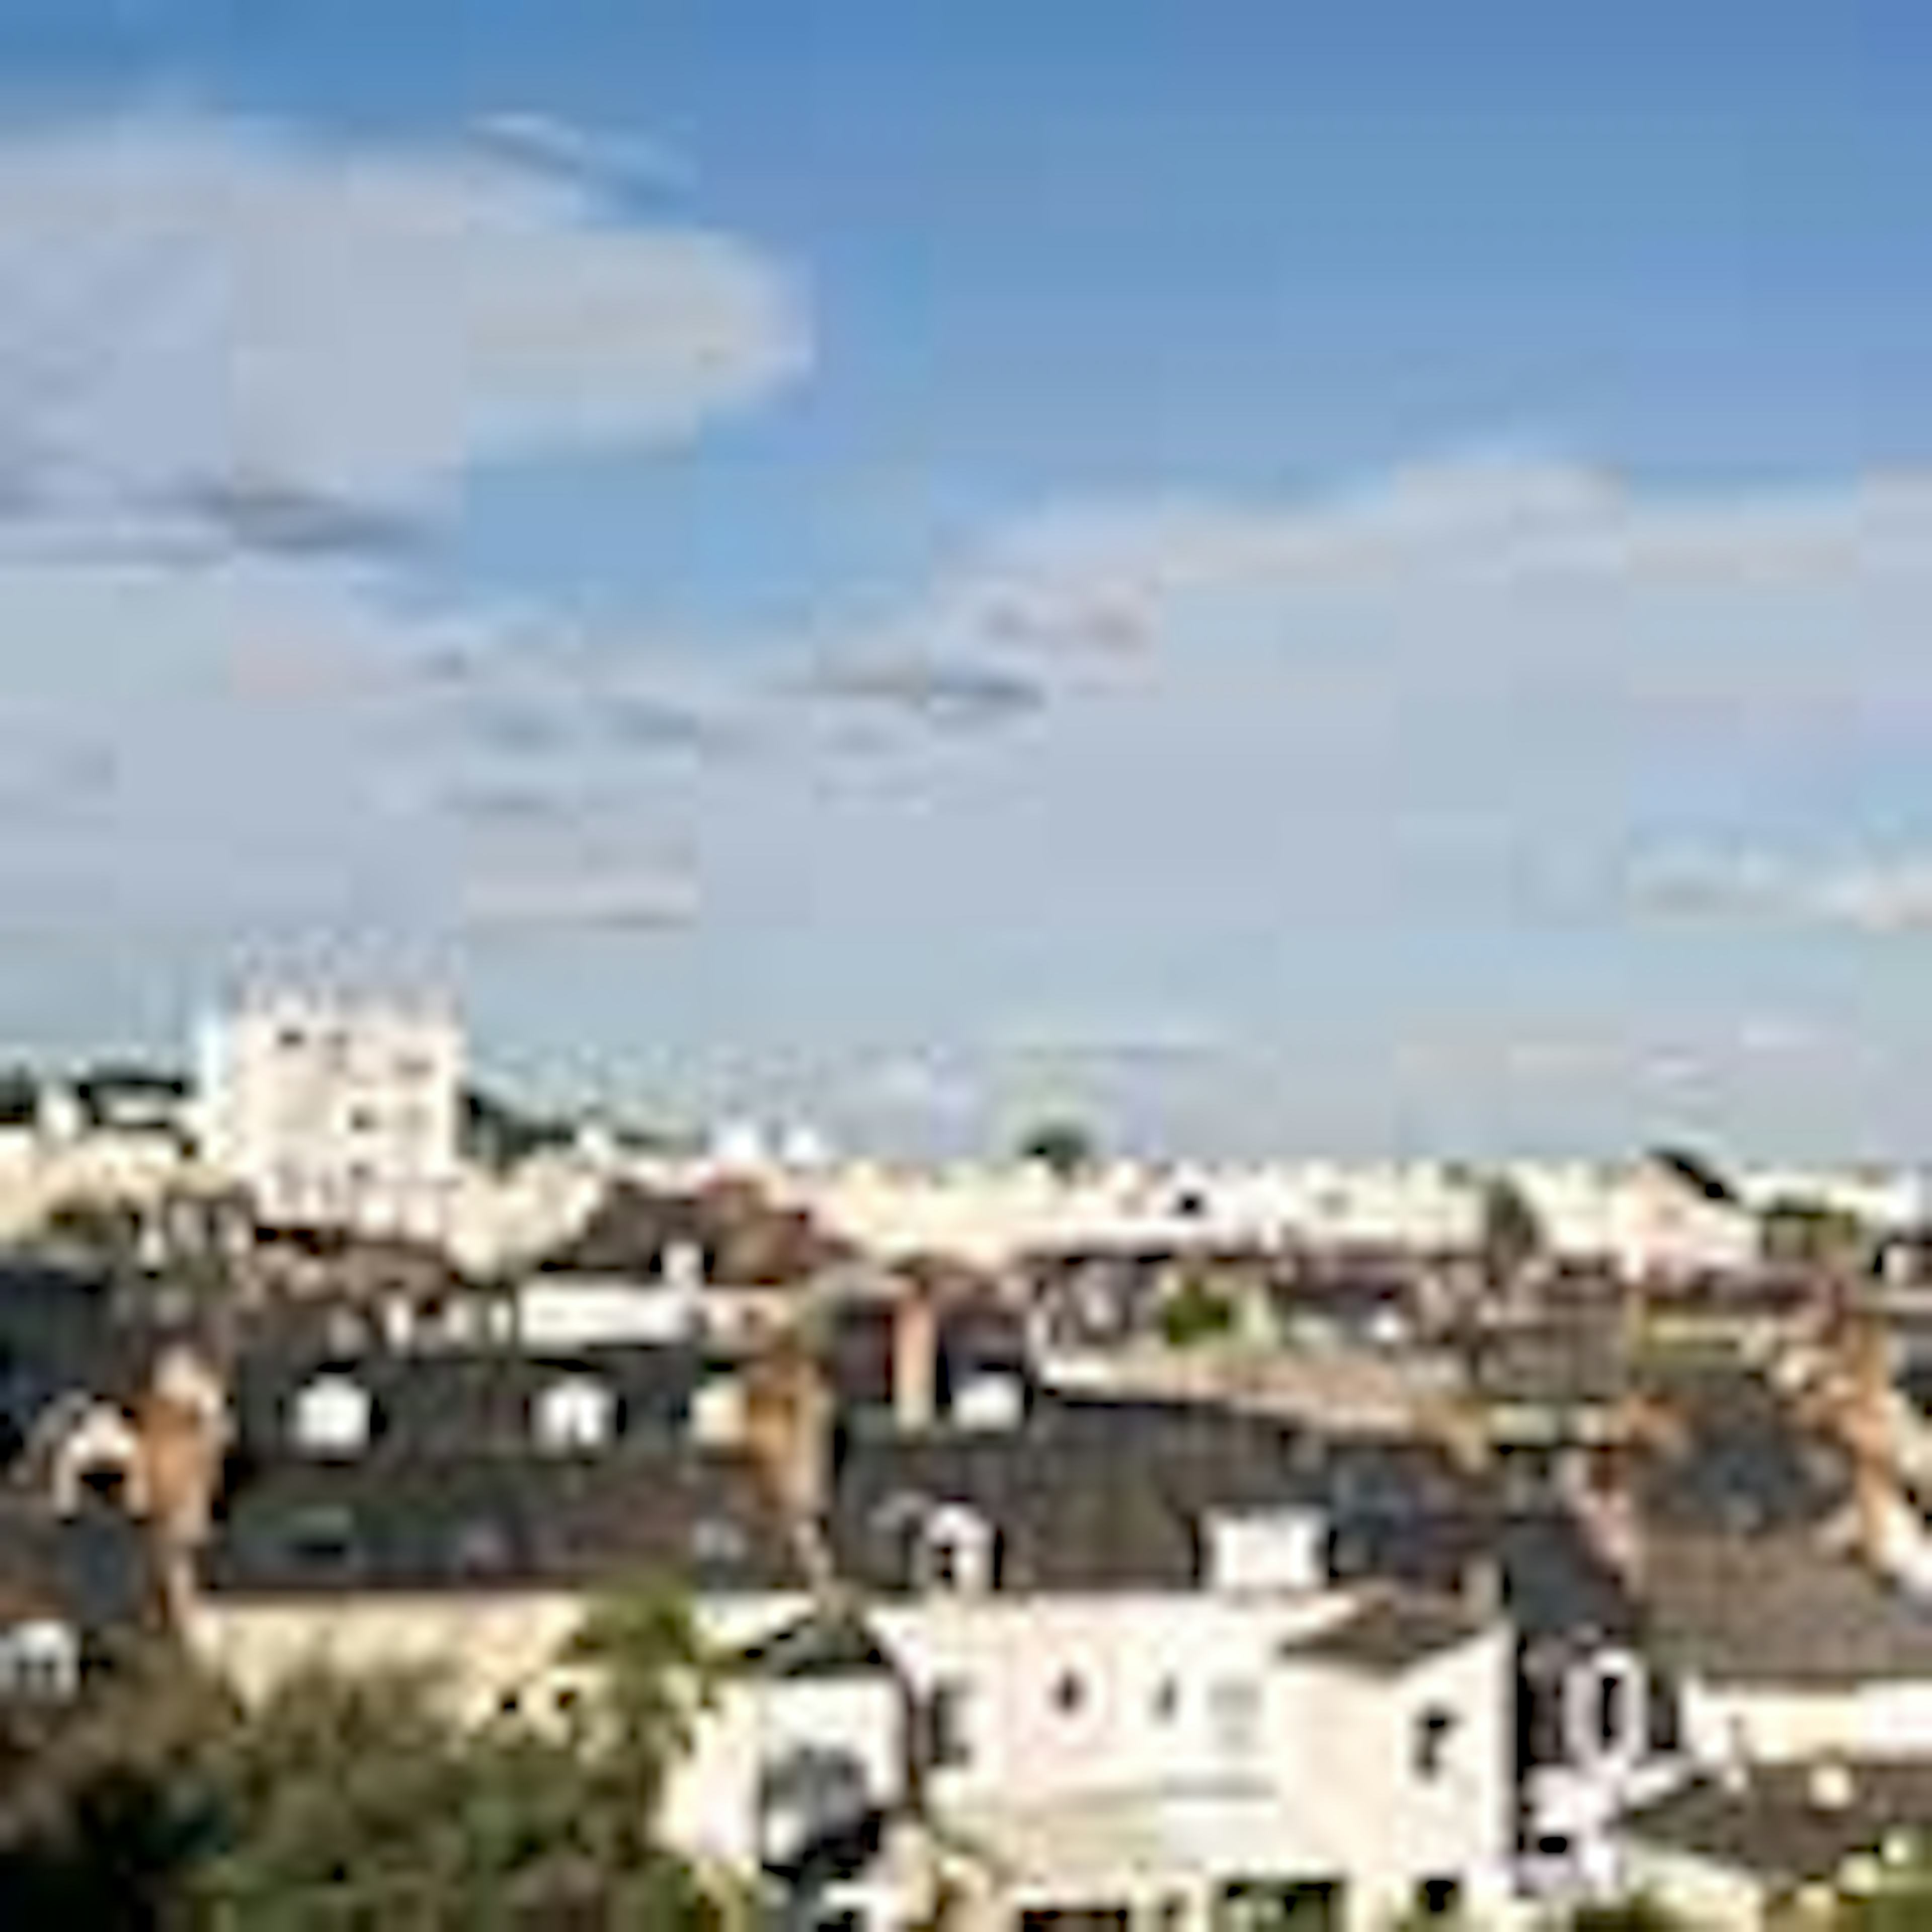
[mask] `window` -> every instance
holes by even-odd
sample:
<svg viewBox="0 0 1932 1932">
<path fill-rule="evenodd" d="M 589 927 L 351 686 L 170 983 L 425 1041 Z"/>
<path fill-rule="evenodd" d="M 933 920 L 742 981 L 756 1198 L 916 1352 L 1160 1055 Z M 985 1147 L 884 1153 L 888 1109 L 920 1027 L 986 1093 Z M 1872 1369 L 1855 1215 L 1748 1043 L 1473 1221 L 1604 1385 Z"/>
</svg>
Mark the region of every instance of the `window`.
<svg viewBox="0 0 1932 1932">
<path fill-rule="evenodd" d="M 545 1449 L 563 1452 L 598 1448 L 607 1444 L 614 1432 L 616 1402 L 608 1386 L 590 1377 L 578 1376 L 560 1381 L 543 1391 L 538 1402 L 535 1423 L 538 1439 Z"/>
<path fill-rule="evenodd" d="M 1414 1734 L 1413 1762 L 1416 1776 L 1426 1780 L 1438 1778 L 1447 1768 L 1450 1746 L 1456 1723 L 1454 1714 L 1441 1707 L 1431 1707 L 1418 1717 Z"/>
<path fill-rule="evenodd" d="M 1460 1882 L 1453 1878 L 1432 1878 L 1423 1880 L 1418 1887 L 1417 1904 L 1421 1915 L 1427 1918 L 1453 1918 L 1460 1912 L 1462 1890 Z"/>
<path fill-rule="evenodd" d="M 1628 1678 L 1620 1672 L 1607 1671 L 1599 1678 L 1598 1686 L 1597 1731 L 1599 1741 L 1606 1750 L 1616 1749 L 1626 1736 L 1630 1684 Z"/>
<path fill-rule="evenodd" d="M 1171 1722 L 1178 1714 L 1180 1700 L 1180 1688 L 1178 1680 L 1171 1676 L 1162 1678 L 1156 1687 L 1152 1701 L 1153 1714 L 1158 1721 Z"/>
<path fill-rule="evenodd" d="M 918 1579 L 926 1588 L 938 1590 L 981 1591 L 993 1586 L 995 1546 L 993 1528 L 977 1512 L 962 1504 L 945 1505 L 930 1511 L 920 1529 L 916 1558 Z"/>
<path fill-rule="evenodd" d="M 1085 1704 L 1087 1692 L 1084 1681 L 1077 1672 L 1069 1669 L 1062 1672 L 1056 1679 L 1052 1689 L 1052 1702 L 1056 1710 L 1066 1717 L 1077 1714 Z"/>
<path fill-rule="evenodd" d="M 40 1620 L 20 1624 L 0 1639 L 0 1692 L 22 1700 L 55 1701 L 71 1696 L 77 1687 L 80 1672 L 79 1646 L 73 1631 L 64 1624 L 50 1620 Z"/>
<path fill-rule="evenodd" d="M 1571 1848 L 1569 1838 L 1564 1834 L 1544 1834 L 1537 1840 L 1537 1849 L 1539 1853 L 1549 1856 L 1566 1856 Z"/>
<path fill-rule="evenodd" d="M 970 1763 L 971 1756 L 967 1723 L 970 1688 L 963 1679 L 952 1678 L 937 1680 L 932 1688 L 927 1705 L 926 1721 L 928 1762 L 934 1768 L 958 1768 Z"/>
<path fill-rule="evenodd" d="M 366 1390 L 347 1376 L 331 1374 L 317 1377 L 298 1391 L 293 1406 L 292 1432 L 298 1446 L 311 1454 L 333 1456 L 354 1455 L 366 1447 L 374 1428 L 374 1405 Z"/>
</svg>

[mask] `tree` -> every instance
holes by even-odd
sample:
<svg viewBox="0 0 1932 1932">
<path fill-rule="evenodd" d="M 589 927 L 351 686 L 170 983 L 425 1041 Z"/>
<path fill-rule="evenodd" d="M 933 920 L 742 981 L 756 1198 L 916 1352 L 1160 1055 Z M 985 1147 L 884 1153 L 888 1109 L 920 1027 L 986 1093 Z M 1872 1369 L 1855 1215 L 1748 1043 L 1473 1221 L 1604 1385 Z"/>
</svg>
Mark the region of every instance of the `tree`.
<svg viewBox="0 0 1932 1932">
<path fill-rule="evenodd" d="M 656 1818 L 666 1776 L 676 1760 L 690 1749 L 699 1716 L 712 1697 L 718 1664 L 700 1637 L 688 1599 L 649 1580 L 605 1594 L 592 1606 L 568 1646 L 566 1660 L 587 1667 L 594 1676 L 598 1696 L 588 1706 L 594 1729 L 583 1739 L 584 1754 L 613 1800 L 614 1816 L 626 1826 L 647 1826 Z"/>
<path fill-rule="evenodd" d="M 612 1928 L 612 1932 L 663 1932 L 712 1924 L 718 1916 L 688 1869 L 656 1843 L 652 1812 L 634 1810 L 573 1731 L 505 1714 L 470 1728 L 454 1720 L 442 1685 L 431 1675 L 394 1671 L 347 1677 L 318 1672 L 290 1679 L 253 1714 L 220 1769 L 217 1797 L 224 1840 L 191 1876 L 194 1922 L 216 1932 L 334 1932 L 340 1928 L 408 1926 L 415 1932 L 521 1932 L 521 1928 Z"/>
<path fill-rule="evenodd" d="M 1170 1347 L 1180 1348 L 1232 1334 L 1236 1324 L 1237 1308 L 1232 1295 L 1217 1288 L 1198 1273 L 1190 1273 L 1161 1306 L 1160 1318 L 1162 1337 Z"/>
<path fill-rule="evenodd" d="M 167 1648 L 143 1645 L 124 1648 L 89 1676 L 81 1696 L 72 1703 L 10 1702 L 0 1714 L 0 1924 L 146 1929 L 172 1923 L 189 1874 L 211 1846 L 216 1825 L 212 1767 L 238 1714 L 220 1688 Z"/>
<path fill-rule="evenodd" d="M 1510 1286 L 1545 1246 L 1544 1232 L 1534 1209 L 1519 1185 L 1508 1175 L 1491 1175 L 1484 1186 L 1479 1239 L 1485 1274 L 1491 1287 L 1499 1289 Z"/>
<path fill-rule="evenodd" d="M 0 1728 L 0 1923 L 224 1932 L 677 1932 L 721 1924 L 720 1899 L 656 1834 L 658 1804 L 673 1758 L 688 1744 L 710 1669 L 682 1601 L 655 1591 L 622 1593 L 592 1610 L 570 1658 L 596 1675 L 577 1714 L 548 1721 L 509 1709 L 478 1724 L 463 1721 L 446 1680 L 431 1672 L 307 1670 L 244 1708 L 170 1652 L 86 1686 L 75 1704 L 11 1715 Z"/>
<path fill-rule="evenodd" d="M 1067 1180 L 1096 1166 L 1099 1157 L 1098 1142 L 1090 1128 L 1071 1118 L 1053 1119 L 1040 1123 L 1022 1136 L 1018 1148 L 1022 1159 L 1044 1166 L 1059 1180 Z"/>
</svg>

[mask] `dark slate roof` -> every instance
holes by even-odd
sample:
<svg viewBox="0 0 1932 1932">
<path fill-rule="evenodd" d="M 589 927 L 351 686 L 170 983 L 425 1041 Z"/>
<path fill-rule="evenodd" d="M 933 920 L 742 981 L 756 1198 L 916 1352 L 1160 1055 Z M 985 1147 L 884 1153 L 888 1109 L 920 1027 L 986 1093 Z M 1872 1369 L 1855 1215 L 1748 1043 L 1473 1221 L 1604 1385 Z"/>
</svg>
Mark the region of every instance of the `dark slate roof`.
<svg viewBox="0 0 1932 1932">
<path fill-rule="evenodd" d="M 80 1392 L 116 1397 L 137 1386 L 150 1352 L 150 1339 L 116 1322 L 111 1288 L 104 1275 L 30 1258 L 0 1258 L 0 1467 L 18 1453 L 37 1418 L 63 1396 Z"/>
<path fill-rule="evenodd" d="M 703 1255 L 707 1276 L 723 1283 L 746 1286 L 780 1285 L 801 1281 L 844 1256 L 844 1246 L 820 1230 L 806 1212 L 777 1204 L 750 1183 L 722 1182 L 691 1194 L 664 1194 L 628 1181 L 614 1185 L 583 1228 L 545 1260 L 544 1267 L 555 1270 L 634 1278 L 655 1277 L 673 1245 L 689 1244 Z"/>
<path fill-rule="evenodd" d="M 1298 1432 L 1289 1426 L 1200 1404 L 1058 1400 L 1036 1405 L 1020 1428 L 853 1436 L 840 1460 L 829 1528 L 842 1571 L 875 1589 L 902 1589 L 909 1584 L 916 1516 L 926 1504 L 969 1504 L 998 1530 L 1001 1588 L 1050 1590 L 1190 1587 L 1199 1564 L 1196 1523 L 1208 1508 L 1312 1500 L 1318 1492 Z"/>
<path fill-rule="evenodd" d="M 1850 1464 L 1842 1450 L 1793 1420 L 1774 1391 L 1758 1376 L 1735 1366 L 1708 1366 L 1647 1380 L 1644 1394 L 1666 1409 L 1680 1430 L 1679 1441 L 1646 1458 L 1638 1470 L 1638 1498 L 1646 1521 L 1664 1529 L 1760 1534 L 1818 1526 L 1840 1510 L 1850 1496 Z"/>
<path fill-rule="evenodd" d="M 1812 1781 L 1814 1768 L 1804 1765 L 1754 1767 L 1740 1786 L 1709 1778 L 1690 1784 L 1624 1820 L 1622 1829 L 1630 1838 L 1690 1853 L 1746 1872 L 1772 1886 L 1792 1886 L 1833 1877 L 1849 1857 L 1880 1850 L 1892 1833 L 1903 1829 L 1932 1837 L 1932 1762 L 1922 1760 L 1852 1762 L 1840 1767 L 1850 1781 L 1849 1802 L 1820 1804 Z"/>
<path fill-rule="evenodd" d="M 1466 1642 L 1488 1628 L 1488 1621 L 1466 1604 L 1451 1598 L 1406 1592 L 1394 1592 L 1374 1595 L 1339 1623 L 1285 1647 L 1284 1658 L 1305 1657 L 1383 1676 L 1399 1675 L 1433 1657 Z"/>
<path fill-rule="evenodd" d="M 684 1449 L 631 1452 L 586 1459 L 489 1456 L 279 1464 L 255 1472 L 226 1496 L 204 1567 L 204 1586 L 217 1595 L 325 1595 L 380 1592 L 503 1591 L 586 1588 L 638 1573 L 662 1573 L 702 1592 L 752 1592 L 796 1588 L 802 1582 L 784 1522 L 745 1458 Z"/>
<path fill-rule="evenodd" d="M 1642 1626 L 1640 1609 L 1617 1575 L 1597 1554 L 1576 1520 L 1567 1510 L 1553 1508 L 1513 1514 L 1501 1524 L 1497 1540 L 1504 1605 L 1514 1626 L 1527 1642 L 1554 1638 L 1584 1642 L 1635 1640 Z"/>
<path fill-rule="evenodd" d="M 1917 1602 L 1849 1558 L 1821 1550 L 1814 1539 L 1796 1534 L 1765 1537 L 1679 1534 L 1647 1539 L 1642 1591 L 1646 1620 L 1662 1658 L 1685 1671 L 1715 1681 L 1798 1686 L 1852 1685 L 1867 1682 L 1932 1679 L 1932 1602 Z"/>
<path fill-rule="evenodd" d="M 619 1436 L 670 1439 L 684 1433 L 693 1395 L 706 1373 L 703 1352 L 682 1344 L 626 1344 L 568 1351 L 534 1351 L 508 1345 L 372 1350 L 346 1357 L 266 1346 L 250 1349 L 236 1366 L 233 1396 L 242 1445 L 252 1452 L 281 1454 L 290 1450 L 290 1407 L 302 1388 L 321 1375 L 340 1375 L 366 1389 L 376 1412 L 370 1453 L 380 1459 L 404 1455 L 522 1454 L 532 1442 L 532 1406 L 545 1388 L 563 1379 L 581 1378 L 601 1382 L 616 1396 Z"/>
<path fill-rule="evenodd" d="M 896 1674 L 892 1662 L 873 1631 L 856 1612 L 816 1609 L 796 1622 L 740 1652 L 736 1660 L 740 1667 L 761 1676 L 785 1679 Z"/>
<path fill-rule="evenodd" d="M 0 1499 L 0 1622 L 51 1614 L 70 1624 L 86 1637 L 100 1639 L 152 1628 L 158 1621 L 160 1606 L 146 1537 L 141 1527 L 117 1509 L 90 1504 L 70 1516 L 57 1516 L 37 1498 L 10 1494 Z"/>
<path fill-rule="evenodd" d="M 1199 1580 L 1201 1522 L 1213 1511 L 1299 1506 L 1327 1514 L 1337 1574 L 1393 1580 L 1421 1588 L 1451 1588 L 1493 1538 L 1488 1495 L 1436 1444 L 1406 1438 L 1321 1436 L 1294 1422 L 1200 1402 L 1075 1398 L 1058 1394 L 1038 1397 L 1022 1426 L 1008 1430 L 851 1433 L 840 1462 L 830 1526 L 836 1556 L 845 1573 L 877 1589 L 908 1586 L 918 1508 L 945 1502 L 970 1504 L 999 1532 L 1000 1587 L 1049 1590 L 1190 1587 Z"/>
</svg>

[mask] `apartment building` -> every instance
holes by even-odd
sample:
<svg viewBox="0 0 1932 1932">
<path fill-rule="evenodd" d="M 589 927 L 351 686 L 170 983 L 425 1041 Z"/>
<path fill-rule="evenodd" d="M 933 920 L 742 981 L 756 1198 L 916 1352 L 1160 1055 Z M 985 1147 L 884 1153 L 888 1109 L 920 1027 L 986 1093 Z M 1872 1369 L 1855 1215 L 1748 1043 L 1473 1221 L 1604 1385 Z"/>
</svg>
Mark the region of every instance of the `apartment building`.
<svg viewBox="0 0 1932 1932">
<path fill-rule="evenodd" d="M 443 1008 L 282 992 L 249 998 L 205 1024 L 198 1046 L 197 1123 L 207 1162 L 251 1190 L 262 1220 L 271 1226 L 345 1226 L 368 1232 L 442 1238 L 458 1174 L 464 1040 L 455 1017 Z"/>
</svg>

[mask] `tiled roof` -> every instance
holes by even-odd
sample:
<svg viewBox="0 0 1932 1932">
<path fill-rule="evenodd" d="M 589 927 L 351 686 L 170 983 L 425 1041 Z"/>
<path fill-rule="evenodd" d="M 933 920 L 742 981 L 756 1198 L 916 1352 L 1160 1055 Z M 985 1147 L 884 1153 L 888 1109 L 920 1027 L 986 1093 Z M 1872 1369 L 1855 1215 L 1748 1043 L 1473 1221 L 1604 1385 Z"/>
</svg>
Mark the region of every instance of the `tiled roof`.
<svg viewBox="0 0 1932 1932">
<path fill-rule="evenodd" d="M 1649 1628 L 1660 1653 L 1672 1664 L 1714 1681 L 1808 1686 L 1850 1685 L 1889 1680 L 1932 1680 L 1932 1602 L 1918 1602 L 1849 1558 L 1820 1548 L 1814 1539 L 1796 1533 L 1765 1537 L 1697 1534 L 1652 1536 L 1646 1546 L 1642 1593 Z"/>
<path fill-rule="evenodd" d="M 1625 1820 L 1622 1830 L 1630 1839 L 1686 1852 L 1748 1873 L 1763 1882 L 1785 1887 L 1833 1877 L 1850 1856 L 1882 1850 L 1892 1834 L 1906 1831 L 1932 1842 L 1932 1762 L 1881 1761 L 1845 1763 L 1826 1770 L 1805 1764 L 1755 1767 L 1736 1785 L 1709 1778 L 1689 1784 Z"/>
<path fill-rule="evenodd" d="M 1398 1675 L 1437 1654 L 1466 1643 L 1487 1628 L 1491 1620 L 1456 1600 L 1406 1592 L 1393 1592 L 1374 1595 L 1343 1621 L 1292 1646 L 1283 1655 L 1331 1662 L 1378 1675 Z"/>
<path fill-rule="evenodd" d="M 226 1499 L 204 1568 L 204 1584 L 214 1594 L 328 1594 L 373 1592 L 495 1591 L 584 1588 L 645 1572 L 668 1574 L 704 1592 L 794 1588 L 802 1580 L 784 1523 L 744 1458 L 680 1448 L 612 1452 L 586 1457 L 474 1456 L 279 1463 L 237 1486 Z"/>
</svg>

